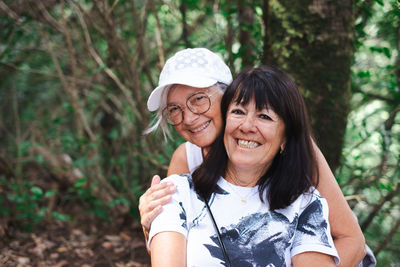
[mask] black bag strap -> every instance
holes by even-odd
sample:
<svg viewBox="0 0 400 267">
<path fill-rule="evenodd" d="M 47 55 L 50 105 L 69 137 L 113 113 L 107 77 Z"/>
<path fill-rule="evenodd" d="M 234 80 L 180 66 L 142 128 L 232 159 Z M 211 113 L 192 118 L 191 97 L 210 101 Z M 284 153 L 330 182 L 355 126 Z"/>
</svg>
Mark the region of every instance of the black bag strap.
<svg viewBox="0 0 400 267">
<path fill-rule="evenodd" d="M 231 265 L 231 263 L 227 253 L 226 249 L 222 240 L 222 238 L 219 230 L 213 215 L 207 201 L 203 199 L 203 200 L 205 204 L 209 214 L 213 223 L 214 228 L 217 234 L 218 241 L 219 241 L 222 252 L 225 259 L 225 261 L 228 267 L 232 266 Z"/>
</svg>

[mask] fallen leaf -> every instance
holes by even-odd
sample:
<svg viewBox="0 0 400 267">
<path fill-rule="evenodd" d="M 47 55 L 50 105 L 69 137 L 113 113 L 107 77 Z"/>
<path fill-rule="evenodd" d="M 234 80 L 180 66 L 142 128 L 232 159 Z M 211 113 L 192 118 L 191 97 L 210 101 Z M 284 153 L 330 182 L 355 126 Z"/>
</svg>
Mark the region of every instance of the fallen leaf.
<svg viewBox="0 0 400 267">
<path fill-rule="evenodd" d="M 57 259 L 59 256 L 59 254 L 57 253 L 51 253 L 50 256 L 51 259 Z"/>
<path fill-rule="evenodd" d="M 30 259 L 26 257 L 18 257 L 17 261 L 18 261 L 19 264 L 25 265 L 29 263 L 30 261 Z"/>
<path fill-rule="evenodd" d="M 130 241 L 131 239 L 131 237 L 127 234 L 123 232 L 121 232 L 120 235 L 120 237 L 124 239 L 126 241 Z"/>
<path fill-rule="evenodd" d="M 59 262 L 54 266 L 57 267 L 62 267 L 68 265 L 68 262 L 65 260 L 63 260 Z"/>
<path fill-rule="evenodd" d="M 62 253 L 68 251 L 68 248 L 64 247 L 60 247 L 56 249 L 57 252 Z"/>
<path fill-rule="evenodd" d="M 114 251 L 115 253 L 119 254 L 123 252 L 124 252 L 125 248 L 123 247 L 118 247 L 120 248 L 115 248 Z"/>
<path fill-rule="evenodd" d="M 112 243 L 107 241 L 105 242 L 103 242 L 102 245 L 104 248 L 109 249 L 112 247 Z"/>
<path fill-rule="evenodd" d="M 121 237 L 119 236 L 111 235 L 107 235 L 106 234 L 105 239 L 112 242 L 117 242 L 117 243 L 121 242 Z"/>
</svg>

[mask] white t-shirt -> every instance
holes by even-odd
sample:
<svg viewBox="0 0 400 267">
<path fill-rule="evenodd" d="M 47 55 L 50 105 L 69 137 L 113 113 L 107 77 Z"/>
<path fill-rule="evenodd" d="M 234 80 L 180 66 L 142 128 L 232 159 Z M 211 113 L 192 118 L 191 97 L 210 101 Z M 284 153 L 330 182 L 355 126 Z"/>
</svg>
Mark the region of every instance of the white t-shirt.
<svg viewBox="0 0 400 267">
<path fill-rule="evenodd" d="M 187 161 L 190 172 L 192 174 L 197 167 L 202 163 L 203 159 L 202 152 L 201 148 L 189 142 L 186 142 L 185 145 L 186 149 Z M 376 260 L 370 248 L 366 245 L 366 255 L 359 265 L 357 266 L 360 267 L 374 267 L 376 264 Z"/>
<path fill-rule="evenodd" d="M 339 258 L 331 237 L 328 219 L 328 207 L 326 201 L 317 190 L 302 195 L 287 208 L 273 211 L 269 210 L 268 205 L 260 201 L 258 187 L 240 187 L 229 183 L 221 177 L 218 183 L 218 188 L 209 201 L 210 207 L 222 236 L 228 255 L 233 266 L 291 266 L 291 257 L 297 254 L 308 251 L 315 251 L 335 256 L 335 261 L 338 265 Z M 172 175 L 162 181 L 172 181 L 177 187 L 177 191 L 173 196 L 172 201 L 164 206 L 161 214 L 156 217 L 151 226 L 148 246 L 156 233 L 168 231 L 178 232 L 184 235 L 187 241 L 187 266 L 225 266 L 225 261 L 211 220 L 204 203 L 200 200 L 193 187 L 192 180 L 189 174 L 183 175 Z M 242 198 L 246 199 L 246 203 L 241 202 Z"/>
<path fill-rule="evenodd" d="M 186 142 L 185 145 L 187 162 L 190 174 L 191 174 L 196 170 L 198 166 L 200 166 L 203 161 L 202 151 L 201 147 L 198 146 L 189 142 Z"/>
</svg>

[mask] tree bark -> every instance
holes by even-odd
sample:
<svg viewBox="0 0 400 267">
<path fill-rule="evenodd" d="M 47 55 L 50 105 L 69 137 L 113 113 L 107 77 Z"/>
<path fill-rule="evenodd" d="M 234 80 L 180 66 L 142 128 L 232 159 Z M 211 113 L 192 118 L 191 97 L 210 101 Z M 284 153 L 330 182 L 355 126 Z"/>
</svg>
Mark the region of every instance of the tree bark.
<svg viewBox="0 0 400 267">
<path fill-rule="evenodd" d="M 293 77 L 301 90 L 307 104 L 316 140 L 332 169 L 335 170 L 340 164 L 341 154 L 349 109 L 349 102 L 351 97 L 350 86 L 350 69 L 353 61 L 354 47 L 354 18 L 353 1 L 347 0 L 330 1 L 326 0 L 304 0 L 298 1 L 282 0 L 278 3 L 273 1 L 274 8 L 270 9 L 275 11 L 271 22 L 271 40 L 274 45 L 272 49 L 274 60 Z"/>
<path fill-rule="evenodd" d="M 271 65 L 272 64 L 271 59 L 272 55 L 271 48 L 270 32 L 271 30 L 270 23 L 271 25 L 270 12 L 270 0 L 264 0 L 262 5 L 263 11 L 263 15 L 262 17 L 264 25 L 265 30 L 264 32 L 263 45 L 263 49 L 262 62 L 265 64 Z"/>
<path fill-rule="evenodd" d="M 255 59 L 254 50 L 255 52 L 254 45 L 254 41 L 251 34 L 252 31 L 250 27 L 254 22 L 254 12 L 251 1 L 238 0 L 238 10 L 239 30 L 239 34 L 240 50 L 239 50 L 242 60 L 242 67 L 250 67 L 254 65 Z"/>
<path fill-rule="evenodd" d="M 180 13 L 181 11 L 182 21 L 182 38 L 186 47 L 188 48 L 192 47 L 192 45 L 189 39 L 189 32 L 188 28 L 186 12 L 187 10 L 187 5 L 185 1 L 181 1 L 179 7 Z"/>
</svg>

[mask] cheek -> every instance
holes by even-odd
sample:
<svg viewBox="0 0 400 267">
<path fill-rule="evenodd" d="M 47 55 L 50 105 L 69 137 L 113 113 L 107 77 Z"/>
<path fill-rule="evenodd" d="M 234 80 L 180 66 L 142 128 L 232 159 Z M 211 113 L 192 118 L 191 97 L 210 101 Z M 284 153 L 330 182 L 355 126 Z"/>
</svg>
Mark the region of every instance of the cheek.
<svg viewBox="0 0 400 267">
<path fill-rule="evenodd" d="M 226 119 L 225 130 L 225 134 L 224 139 L 226 135 L 231 132 L 232 126 L 233 128 L 233 123 L 229 116 L 228 115 Z"/>
<path fill-rule="evenodd" d="M 271 140 L 276 140 L 276 141 L 280 140 L 282 136 L 282 132 L 280 128 L 275 125 L 271 123 L 268 123 L 263 125 L 258 128 L 259 130 L 266 139 Z"/>
<path fill-rule="evenodd" d="M 222 119 L 220 118 L 221 119 L 217 119 L 215 123 L 215 127 L 218 134 L 222 131 L 223 125 Z"/>
<path fill-rule="evenodd" d="M 176 131 L 180 136 L 184 136 L 185 131 L 183 131 L 182 126 L 182 124 L 178 124 L 180 125 L 174 126 L 174 127 Z"/>
<path fill-rule="evenodd" d="M 283 144 L 285 144 L 286 140 L 286 138 L 285 127 L 282 125 L 281 125 L 278 130 L 277 133 L 279 137 L 280 141 L 280 145 Z"/>
<path fill-rule="evenodd" d="M 222 130 L 222 127 L 223 123 L 221 113 L 218 108 L 218 110 L 214 110 L 209 114 L 209 118 L 212 119 L 213 122 L 218 132 Z"/>
<path fill-rule="evenodd" d="M 230 138 L 231 138 L 232 130 L 232 124 L 229 119 L 229 116 L 226 120 L 226 122 L 224 134 L 223 141 L 224 139 L 224 144 L 226 148 L 228 147 Z"/>
<path fill-rule="evenodd" d="M 220 106 L 220 101 L 214 101 L 216 102 L 212 103 L 210 109 L 207 113 L 211 114 L 209 115 L 211 116 L 215 119 L 222 120 Z"/>
<path fill-rule="evenodd" d="M 226 152 L 229 158 L 229 156 L 230 156 L 233 149 L 233 140 L 234 140 L 228 131 L 225 131 L 225 133 L 223 139 L 224 144 Z"/>
</svg>

